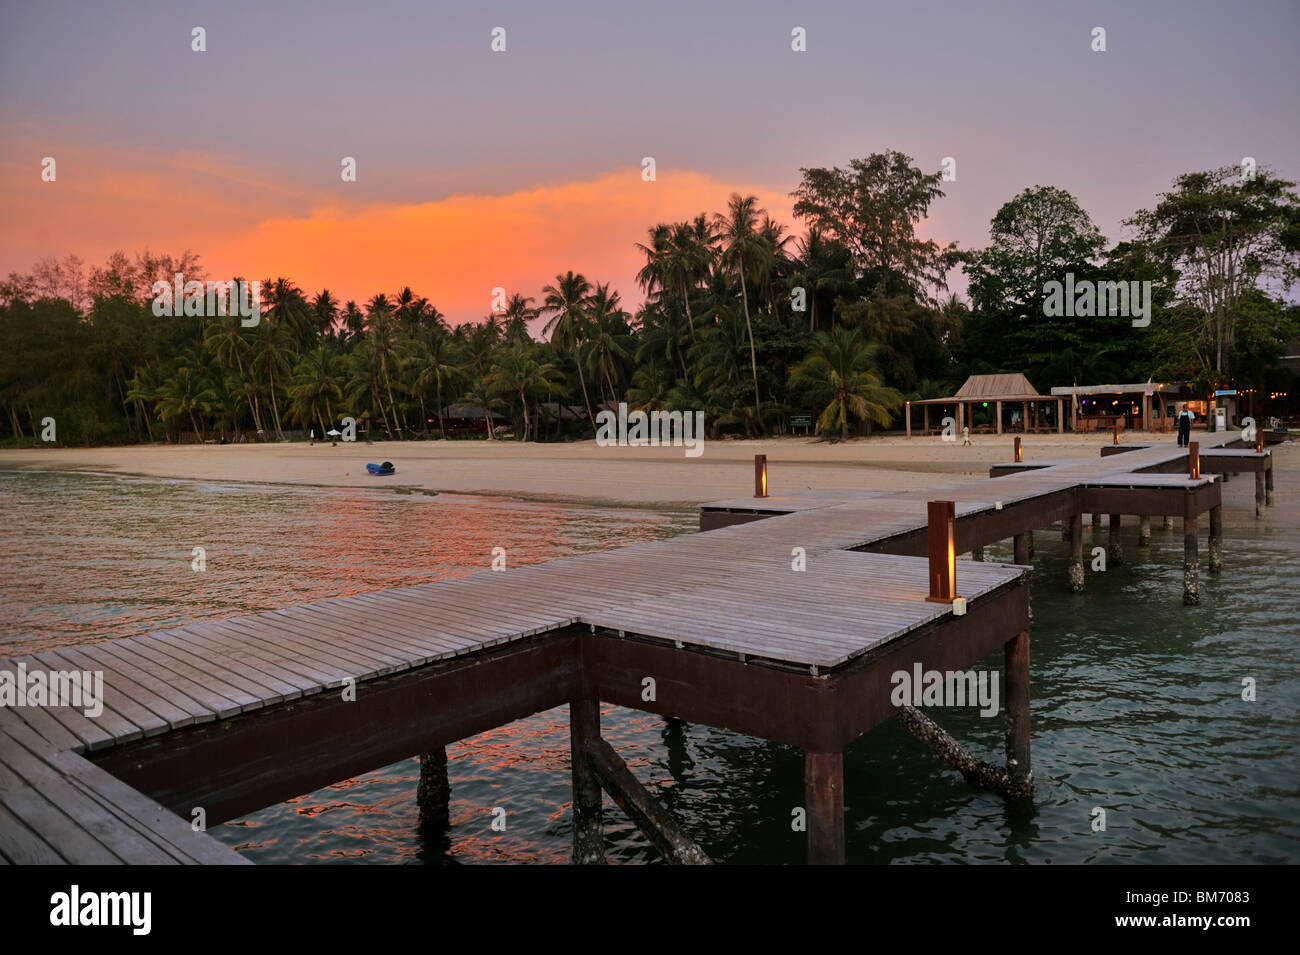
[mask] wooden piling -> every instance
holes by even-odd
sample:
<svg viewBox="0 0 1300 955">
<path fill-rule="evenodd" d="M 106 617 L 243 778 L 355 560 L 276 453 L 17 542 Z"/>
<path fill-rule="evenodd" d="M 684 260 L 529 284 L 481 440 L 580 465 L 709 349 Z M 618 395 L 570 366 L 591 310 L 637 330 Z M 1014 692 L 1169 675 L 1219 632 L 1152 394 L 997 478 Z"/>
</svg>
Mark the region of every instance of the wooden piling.
<svg viewBox="0 0 1300 955">
<path fill-rule="evenodd" d="M 671 864 L 711 864 L 711 860 L 701 847 L 683 830 L 663 807 L 641 784 L 612 747 L 600 737 L 586 739 L 586 750 L 590 763 L 603 787 L 640 830 Z"/>
<path fill-rule="evenodd" d="M 1198 519 L 1195 514 L 1189 513 L 1183 517 L 1184 541 L 1184 583 L 1183 604 L 1188 605 L 1195 605 L 1200 603 L 1198 546 Z"/>
<path fill-rule="evenodd" d="M 1169 531 L 1174 530 L 1174 518 L 1171 516 L 1165 516 L 1162 521 L 1162 530 Z"/>
<path fill-rule="evenodd" d="M 1266 505 L 1266 476 L 1264 471 L 1257 471 L 1255 474 L 1255 515 L 1258 518 L 1263 516 L 1263 510 Z"/>
<path fill-rule="evenodd" d="M 1028 539 L 1025 533 L 1014 535 L 1013 540 L 1014 563 L 1019 564 L 1029 564 L 1030 560 Z"/>
<path fill-rule="evenodd" d="M 971 553 L 972 561 L 981 562 L 985 561 L 985 556 L 984 547 L 980 546 L 972 549 Z"/>
<path fill-rule="evenodd" d="M 1023 631 L 1004 645 L 1005 695 L 1006 702 L 1005 723 L 1006 768 L 1014 789 L 1032 792 L 1032 777 L 1030 753 L 1030 633 Z"/>
<path fill-rule="evenodd" d="M 1121 563 L 1123 559 L 1123 551 L 1120 539 L 1121 515 L 1117 514 L 1110 514 L 1108 521 L 1108 533 L 1107 554 L 1109 561 L 1113 564 Z"/>
<path fill-rule="evenodd" d="M 1145 547 L 1149 546 L 1151 537 L 1151 522 L 1150 517 L 1146 515 L 1142 515 L 1139 519 L 1139 527 L 1137 547 Z"/>
<path fill-rule="evenodd" d="M 1082 514 L 1074 514 L 1069 518 L 1070 556 L 1068 570 L 1068 587 L 1075 592 L 1083 591 L 1085 584 L 1085 577 L 1082 556 Z"/>
<path fill-rule="evenodd" d="M 419 754 L 420 774 L 417 792 L 417 803 L 419 811 L 418 826 L 427 834 L 444 834 L 450 826 L 449 804 L 450 793 L 446 747 L 438 747 Z"/>
<path fill-rule="evenodd" d="M 1222 505 L 1211 507 L 1209 514 L 1210 531 L 1209 538 L 1209 571 L 1214 574 L 1222 569 Z"/>
<path fill-rule="evenodd" d="M 575 864 L 605 864 L 604 853 L 601 786 L 588 752 L 588 743 L 600 739 L 600 717 L 598 700 L 584 700 L 570 701 L 571 761 L 573 796 L 573 860 Z"/>
<path fill-rule="evenodd" d="M 825 753 L 805 751 L 805 802 L 808 845 L 808 862 L 815 865 L 844 864 L 846 860 L 845 851 L 844 803 L 843 788 L 843 751 Z"/>
<path fill-rule="evenodd" d="M 1265 471 L 1266 504 L 1271 507 L 1274 503 L 1274 482 L 1273 463 L 1270 456 Z"/>
<path fill-rule="evenodd" d="M 1008 769 L 978 759 L 962 744 L 932 719 L 913 706 L 899 706 L 895 717 L 903 728 L 949 765 L 960 772 L 969 785 L 975 788 L 997 792 L 1009 798 L 1032 796 L 1032 781 L 1028 774 L 1013 778 Z M 1027 759 L 1029 753 L 1026 747 L 1024 754 Z M 1021 724 L 1017 721 L 1017 734 Z"/>
</svg>

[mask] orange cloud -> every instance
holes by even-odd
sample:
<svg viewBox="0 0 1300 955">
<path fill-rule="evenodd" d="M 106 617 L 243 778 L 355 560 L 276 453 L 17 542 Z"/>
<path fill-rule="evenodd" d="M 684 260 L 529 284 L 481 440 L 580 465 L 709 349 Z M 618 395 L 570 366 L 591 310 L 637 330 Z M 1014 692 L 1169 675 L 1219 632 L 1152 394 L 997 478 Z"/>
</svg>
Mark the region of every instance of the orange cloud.
<svg viewBox="0 0 1300 955">
<path fill-rule="evenodd" d="M 723 210 L 732 191 L 755 195 L 772 216 L 793 229 L 792 202 L 782 189 L 719 179 L 691 170 L 659 168 L 656 182 L 643 182 L 639 165 L 583 179 L 544 184 L 506 194 L 476 193 L 410 203 L 338 201 L 338 191 L 283 182 L 245 164 L 198 151 L 163 153 L 66 141 L 42 143 L 38 131 L 9 124 L 0 140 L 0 203 L 11 226 L 0 233 L 0 273 L 29 270 L 42 257 L 77 254 L 89 265 L 100 264 L 116 249 L 178 254 L 186 248 L 198 252 L 209 276 L 288 277 L 310 294 L 326 287 L 340 300 L 358 300 L 409 285 L 455 322 L 479 319 L 489 311 L 494 286 L 536 297 L 557 273 L 572 269 L 618 289 L 629 308 L 642 299 L 634 277 L 644 262 L 634 243 L 645 242 L 651 225 Z M 41 182 L 39 161 L 48 154 L 57 158 L 57 182 Z"/>
<path fill-rule="evenodd" d="M 656 182 L 642 182 L 639 168 L 629 168 L 593 179 L 540 186 L 506 195 L 459 195 L 417 204 L 375 204 L 357 208 L 324 206 L 307 215 L 270 218 L 246 235 L 233 236 L 207 253 L 206 260 L 213 272 L 265 276 L 286 275 L 309 291 L 328 286 L 337 297 L 359 300 L 409 284 L 455 321 L 478 318 L 489 312 L 493 287 L 535 295 L 559 273 L 572 268 L 594 281 L 611 282 L 629 304 L 641 298 L 634 276 L 644 262 L 634 243 L 647 241 L 647 230 L 657 222 L 678 220 L 724 208 L 731 191 L 752 192 L 775 218 L 792 226 L 791 201 L 783 193 L 744 184 L 722 182 L 692 171 L 660 172 Z"/>
</svg>

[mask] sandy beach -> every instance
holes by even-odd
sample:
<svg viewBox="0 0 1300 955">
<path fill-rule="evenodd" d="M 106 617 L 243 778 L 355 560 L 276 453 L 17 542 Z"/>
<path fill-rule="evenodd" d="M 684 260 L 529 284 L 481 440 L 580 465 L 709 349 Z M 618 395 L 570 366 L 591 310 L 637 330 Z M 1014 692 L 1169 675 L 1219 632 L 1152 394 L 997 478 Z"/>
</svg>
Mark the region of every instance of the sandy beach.
<svg viewBox="0 0 1300 955">
<path fill-rule="evenodd" d="M 557 444 L 473 441 L 377 442 L 373 444 L 158 445 L 123 447 L 0 450 L 0 468 L 85 471 L 197 480 L 253 482 L 335 487 L 398 487 L 443 492 L 501 495 L 538 500 L 676 507 L 753 493 L 753 455 L 767 454 L 771 491 L 835 488 L 881 490 L 939 486 L 964 477 L 986 477 L 989 464 L 1012 459 L 1012 436 L 974 436 L 972 448 L 936 437 L 914 438 L 887 436 L 830 444 L 807 438 L 707 441 L 701 456 L 690 459 L 680 447 L 599 447 L 592 441 Z M 1095 457 L 1108 438 L 1095 435 L 1032 435 L 1024 438 L 1024 458 Z M 365 472 L 366 462 L 392 461 L 398 470 L 392 477 L 372 477 Z M 1173 435 L 1133 435 L 1128 443 L 1174 443 Z"/>
</svg>

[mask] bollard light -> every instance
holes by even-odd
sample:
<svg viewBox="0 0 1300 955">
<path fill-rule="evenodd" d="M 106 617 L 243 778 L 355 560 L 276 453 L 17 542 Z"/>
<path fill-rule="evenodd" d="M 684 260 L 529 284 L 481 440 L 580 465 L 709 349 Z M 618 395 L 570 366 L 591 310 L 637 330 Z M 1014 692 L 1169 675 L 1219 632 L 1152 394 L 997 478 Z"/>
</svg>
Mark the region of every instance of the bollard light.
<svg viewBox="0 0 1300 955">
<path fill-rule="evenodd" d="M 1262 453 L 1264 449 L 1264 437 L 1261 430 L 1256 430 L 1256 440 L 1255 449 L 1256 453 Z"/>
<path fill-rule="evenodd" d="M 1014 438 L 1014 463 L 1022 463 L 1022 456 L 1021 437 L 1018 436 Z"/>
<path fill-rule="evenodd" d="M 1113 430 L 1113 440 L 1112 444 L 1117 447 L 1119 443 L 1119 430 L 1117 426 Z"/>
<path fill-rule="evenodd" d="M 956 599 L 955 583 L 956 553 L 955 548 L 955 503 L 951 501 L 931 501 L 927 503 L 928 523 L 929 569 L 930 592 L 927 601 L 950 604 Z"/>
<path fill-rule="evenodd" d="M 755 457 L 755 498 L 765 498 L 768 496 L 767 489 L 767 462 L 766 455 L 758 454 Z"/>
<path fill-rule="evenodd" d="M 1195 480 L 1201 478 L 1199 455 L 1199 442 L 1190 442 L 1188 446 L 1188 460 L 1189 478 Z"/>
</svg>

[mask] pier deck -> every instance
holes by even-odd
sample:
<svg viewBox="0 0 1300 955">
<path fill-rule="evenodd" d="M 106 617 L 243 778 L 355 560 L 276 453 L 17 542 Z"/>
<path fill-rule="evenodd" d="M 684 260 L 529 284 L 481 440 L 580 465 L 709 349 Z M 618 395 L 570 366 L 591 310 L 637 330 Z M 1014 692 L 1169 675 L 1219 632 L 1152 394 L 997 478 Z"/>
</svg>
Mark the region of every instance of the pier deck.
<svg viewBox="0 0 1300 955">
<path fill-rule="evenodd" d="M 854 738 L 897 713 L 889 702 L 890 674 L 900 669 L 964 669 L 1003 646 L 1008 656 L 1008 704 L 1028 772 L 1028 590 L 1023 541 L 1031 529 L 1091 512 L 1182 515 L 1194 527 L 1197 513 L 1219 508 L 1218 483 L 1159 471 L 1187 465 L 1185 450 L 1162 446 L 1086 460 L 1010 465 L 1007 477 L 904 492 L 824 492 L 716 502 L 701 507 L 702 533 L 526 567 L 374 593 L 0 661 L 0 671 L 103 673 L 104 711 L 92 717 L 69 705 L 0 708 L 0 861 L 242 862 L 239 856 L 188 824 L 197 809 L 214 824 L 555 706 L 571 703 L 575 736 L 575 855 L 591 862 L 591 818 L 599 831 L 599 792 L 591 806 L 589 769 L 612 778 L 589 707 L 602 700 L 802 746 L 808 752 L 810 860 L 843 861 L 842 751 Z M 1017 564 L 962 562 L 957 585 L 965 610 L 927 600 L 926 501 L 954 500 L 958 553 L 1015 536 Z M 1203 454 L 1233 440 L 1226 434 L 1202 444 Z"/>
</svg>

